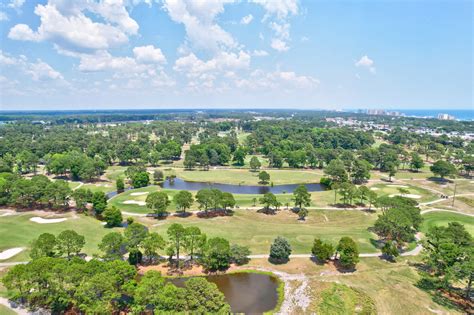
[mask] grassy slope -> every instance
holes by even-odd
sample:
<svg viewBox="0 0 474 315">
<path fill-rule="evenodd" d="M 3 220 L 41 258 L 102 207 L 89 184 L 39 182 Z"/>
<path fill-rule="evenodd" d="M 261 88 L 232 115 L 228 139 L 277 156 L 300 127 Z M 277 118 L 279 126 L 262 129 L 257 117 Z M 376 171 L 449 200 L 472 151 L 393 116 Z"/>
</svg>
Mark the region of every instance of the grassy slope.
<svg viewBox="0 0 474 315">
<path fill-rule="evenodd" d="M 467 216 L 454 213 L 446 212 L 431 212 L 423 215 L 424 220 L 421 227 L 421 231 L 425 233 L 428 232 L 429 228 L 436 226 L 447 226 L 449 222 L 458 222 L 464 225 L 466 229 L 470 234 L 474 236 L 474 217 Z"/>
</svg>

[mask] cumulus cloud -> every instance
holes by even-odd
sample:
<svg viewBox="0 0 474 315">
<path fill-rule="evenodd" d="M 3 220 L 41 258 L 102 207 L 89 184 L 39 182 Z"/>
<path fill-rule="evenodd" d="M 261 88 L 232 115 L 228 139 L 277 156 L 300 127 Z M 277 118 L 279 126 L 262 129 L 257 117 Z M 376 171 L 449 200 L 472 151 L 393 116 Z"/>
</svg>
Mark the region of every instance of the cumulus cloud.
<svg viewBox="0 0 474 315">
<path fill-rule="evenodd" d="M 242 24 L 247 25 L 251 23 L 253 19 L 253 15 L 251 14 L 248 15 L 243 17 L 242 18 L 240 22 Z"/>
<path fill-rule="evenodd" d="M 160 48 L 157 48 L 151 45 L 147 45 L 149 46 L 134 47 L 133 51 L 135 58 L 138 62 L 147 63 L 158 63 L 162 64 L 166 63 L 166 59 L 162 52 Z"/>
<path fill-rule="evenodd" d="M 280 19 L 285 18 L 290 15 L 296 15 L 298 12 L 298 0 L 282 0 L 278 1 L 274 0 L 253 0 L 251 1 L 262 6 L 266 11 L 268 15 L 276 15 Z"/>
<path fill-rule="evenodd" d="M 97 3 L 93 1 L 81 1 L 73 2 L 61 0 L 50 0 L 48 4 L 44 5 L 38 4 L 33 12 L 40 17 L 40 25 L 36 31 L 32 30 L 27 24 L 18 24 L 11 28 L 8 37 L 15 40 L 34 41 L 43 41 L 48 40 L 65 49 L 75 51 L 91 51 L 105 49 L 127 43 L 129 35 L 135 35 L 138 31 L 138 25 L 134 20 L 130 18 L 121 0 L 115 1 L 108 1 Z M 100 16 L 106 21 L 104 22 L 96 22 L 91 20 L 84 12 L 91 12 Z"/>
<path fill-rule="evenodd" d="M 2 11 L 0 11 L 0 21 L 8 21 L 9 19 L 6 13 Z"/>
<path fill-rule="evenodd" d="M 215 22 L 215 18 L 224 11 L 224 4 L 233 2 L 233 0 L 216 0 L 202 1 L 186 0 L 180 1 L 168 0 L 164 0 L 164 8 L 172 20 L 176 22 L 184 25 L 186 32 L 187 39 L 191 45 L 199 49 L 216 52 L 224 48 L 231 48 L 237 45 L 233 37 L 229 33 L 224 30 Z"/>
<path fill-rule="evenodd" d="M 289 50 L 289 47 L 286 42 L 280 39 L 276 38 L 274 38 L 273 40 L 272 38 L 271 46 L 272 48 L 280 52 L 283 52 Z"/>
<path fill-rule="evenodd" d="M 55 70 L 48 64 L 40 60 L 39 59 L 36 63 L 32 63 L 28 65 L 27 70 L 26 70 L 28 74 L 30 74 L 35 81 L 44 80 L 62 80 L 64 79 L 60 72 L 59 72 Z"/>
<path fill-rule="evenodd" d="M 374 61 L 371 59 L 366 55 L 362 56 L 355 64 L 356 67 L 362 67 L 367 68 L 370 72 L 374 74 L 376 73 L 376 69 L 374 65 Z"/>
<path fill-rule="evenodd" d="M 282 71 L 266 72 L 260 69 L 259 69 L 252 72 L 248 78 L 243 79 L 239 79 L 235 81 L 236 86 L 240 88 L 245 88 L 253 90 L 259 90 L 263 89 L 272 90 L 281 90 L 288 91 L 296 89 L 311 89 L 315 88 L 320 84 L 319 80 L 310 76 L 298 75 L 294 72 L 290 71 Z"/>
<path fill-rule="evenodd" d="M 25 0 L 11 0 L 9 4 L 8 3 L 8 7 L 15 9 L 20 9 L 23 5 L 25 2 Z"/>
</svg>

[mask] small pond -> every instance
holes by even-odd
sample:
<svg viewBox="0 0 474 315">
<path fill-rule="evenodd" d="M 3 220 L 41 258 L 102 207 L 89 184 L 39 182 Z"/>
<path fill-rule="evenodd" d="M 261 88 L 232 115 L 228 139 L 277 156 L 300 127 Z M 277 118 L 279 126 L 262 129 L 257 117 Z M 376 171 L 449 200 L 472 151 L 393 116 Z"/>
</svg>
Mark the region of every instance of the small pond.
<svg viewBox="0 0 474 315">
<path fill-rule="evenodd" d="M 269 186 L 249 185 L 244 185 L 228 184 L 204 182 L 186 181 L 177 177 L 172 180 L 165 180 L 160 186 L 166 189 L 183 190 L 196 191 L 208 188 L 216 188 L 224 192 L 229 192 L 235 194 L 264 194 L 270 192 L 274 194 L 281 194 L 285 193 L 290 194 L 301 184 L 290 184 Z M 304 184 L 309 192 L 320 191 L 325 191 L 325 186 L 318 183 L 311 183 L 309 184 Z M 106 194 L 108 199 L 118 194 L 114 191 Z M 131 189 L 130 187 L 125 190 Z"/>
<path fill-rule="evenodd" d="M 290 193 L 300 185 L 298 184 L 292 184 L 268 186 L 250 185 L 242 185 L 228 184 L 216 183 L 202 182 L 186 181 L 180 178 L 175 178 L 173 181 L 167 180 L 163 182 L 162 187 L 167 189 L 186 190 L 196 191 L 201 189 L 210 188 L 216 188 L 224 192 L 229 192 L 235 194 L 264 194 L 270 192 L 275 194 Z M 326 189 L 320 183 L 312 183 L 310 184 L 304 184 L 310 192 L 317 191 L 322 191 Z"/>
<path fill-rule="evenodd" d="M 250 273 L 233 273 L 235 274 L 214 275 L 205 277 L 207 280 L 216 284 L 220 291 L 225 295 L 225 299 L 229 304 L 233 313 L 260 314 L 274 309 L 278 301 L 278 295 L 277 291 L 278 285 L 278 280 L 273 276 L 264 274 Z M 190 278 L 174 278 L 169 281 L 178 286 L 184 286 L 184 282 Z"/>
</svg>

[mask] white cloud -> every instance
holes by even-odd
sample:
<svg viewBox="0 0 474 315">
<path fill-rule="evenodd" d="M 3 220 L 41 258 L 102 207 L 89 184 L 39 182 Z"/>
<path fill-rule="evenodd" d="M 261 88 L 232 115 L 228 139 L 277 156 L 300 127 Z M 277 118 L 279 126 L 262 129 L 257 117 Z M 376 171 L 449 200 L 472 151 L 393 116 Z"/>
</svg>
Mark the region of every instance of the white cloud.
<svg viewBox="0 0 474 315">
<path fill-rule="evenodd" d="M 355 64 L 356 67 L 363 67 L 367 68 L 370 72 L 374 74 L 376 73 L 376 69 L 374 65 L 374 61 L 371 59 L 366 55 L 362 56 Z"/>
<path fill-rule="evenodd" d="M 280 19 L 285 18 L 290 15 L 296 15 L 298 12 L 298 0 L 253 0 L 251 1 L 262 6 L 263 6 L 269 15 L 276 15 Z"/>
<path fill-rule="evenodd" d="M 55 70 L 48 64 L 40 60 L 39 59 L 36 63 L 32 63 L 28 65 L 27 72 L 29 74 L 32 76 L 33 80 L 37 81 L 42 80 L 62 80 L 64 79 L 60 72 L 59 72 Z"/>
<path fill-rule="evenodd" d="M 134 47 L 133 51 L 135 58 L 138 62 L 147 63 L 159 63 L 163 64 L 166 63 L 166 59 L 162 52 L 160 48 L 156 48 L 151 45 L 147 45 L 149 46 Z"/>
<path fill-rule="evenodd" d="M 17 58 L 10 57 L 10 56 L 3 53 L 1 49 L 0 52 L 0 65 L 14 65 L 18 63 L 19 62 L 15 59 Z"/>
<path fill-rule="evenodd" d="M 253 19 L 253 15 L 251 14 L 248 15 L 243 17 L 242 18 L 240 22 L 242 24 L 247 25 L 251 23 Z"/>
<path fill-rule="evenodd" d="M 6 13 L 2 11 L 0 11 L 0 21 L 8 21 L 9 19 Z"/>
<path fill-rule="evenodd" d="M 34 13 L 40 17 L 41 24 L 35 32 L 27 24 L 17 24 L 9 32 L 9 38 L 17 40 L 36 41 L 41 41 L 48 40 L 65 49 L 75 51 L 91 51 L 105 49 L 123 44 L 128 41 L 128 35 L 135 35 L 138 31 L 138 25 L 134 20 L 130 18 L 121 0 L 113 1 L 108 1 L 97 3 L 93 1 L 80 1 L 74 2 L 59 0 L 51 0 L 47 5 L 36 5 Z M 84 11 L 88 11 L 101 16 L 106 22 L 95 22 L 85 15 Z"/>
<path fill-rule="evenodd" d="M 235 80 L 235 83 L 238 88 L 246 88 L 252 90 L 268 90 L 289 91 L 297 89 L 310 89 L 317 88 L 320 82 L 316 79 L 310 76 L 298 75 L 294 72 L 288 71 L 284 71 L 264 72 L 263 70 L 257 69 L 250 74 L 247 78 Z"/>
<path fill-rule="evenodd" d="M 290 38 L 290 31 L 289 33 L 290 28 L 290 24 L 288 23 L 280 23 L 272 22 L 270 23 L 270 27 L 273 31 L 274 30 L 276 36 L 281 39 L 283 40 L 284 39 L 286 40 Z"/>
<path fill-rule="evenodd" d="M 20 9 L 23 5 L 25 2 L 25 0 L 11 0 L 9 4 L 8 3 L 8 7 L 15 9 Z"/>
<path fill-rule="evenodd" d="M 275 38 L 273 40 L 272 38 L 271 46 L 272 48 L 280 52 L 283 52 L 289 50 L 289 47 L 286 42 L 281 40 L 282 39 Z"/>
<path fill-rule="evenodd" d="M 253 56 L 260 57 L 268 56 L 269 55 L 267 51 L 263 50 L 254 50 L 252 54 Z"/>
<path fill-rule="evenodd" d="M 233 0 L 211 0 L 203 1 L 185 0 L 181 1 L 169 0 L 164 0 L 164 8 L 172 20 L 176 22 L 184 25 L 186 32 L 187 39 L 195 48 L 216 52 L 224 48 L 235 48 L 237 44 L 231 35 L 220 27 L 215 21 L 216 16 L 224 11 L 224 4 L 233 2 Z"/>
</svg>

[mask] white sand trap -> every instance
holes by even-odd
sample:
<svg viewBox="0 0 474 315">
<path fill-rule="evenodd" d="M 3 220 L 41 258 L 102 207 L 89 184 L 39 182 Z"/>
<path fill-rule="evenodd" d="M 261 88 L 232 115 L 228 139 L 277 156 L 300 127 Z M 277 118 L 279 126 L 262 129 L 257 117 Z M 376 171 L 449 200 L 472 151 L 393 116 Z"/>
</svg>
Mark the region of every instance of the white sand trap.
<svg viewBox="0 0 474 315">
<path fill-rule="evenodd" d="M 25 249 L 21 247 L 17 247 L 19 248 L 13 248 L 0 252 L 0 260 L 5 260 L 10 258 L 18 254 Z"/>
<path fill-rule="evenodd" d="M 390 187 L 394 187 L 405 188 L 409 188 L 407 187 L 409 186 L 405 185 L 391 184 L 387 186 Z"/>
<path fill-rule="evenodd" d="M 127 200 L 122 203 L 124 204 L 135 204 L 141 206 L 145 206 L 146 204 L 146 202 L 142 201 L 131 200 Z"/>
<path fill-rule="evenodd" d="M 129 194 L 132 196 L 136 196 L 145 195 L 149 193 L 150 192 L 136 192 Z"/>
<path fill-rule="evenodd" d="M 62 222 L 67 220 L 67 218 L 61 218 L 51 219 L 47 219 L 39 217 L 34 217 L 30 218 L 30 221 L 35 222 L 40 224 L 44 224 L 57 223 Z"/>
<path fill-rule="evenodd" d="M 369 189 L 373 191 L 379 190 L 380 190 L 380 189 L 376 187 L 373 187 Z"/>
<path fill-rule="evenodd" d="M 420 199 L 422 196 L 414 194 L 392 194 L 390 195 L 389 196 L 389 197 L 400 196 L 408 198 L 416 199 Z"/>
</svg>

